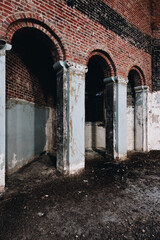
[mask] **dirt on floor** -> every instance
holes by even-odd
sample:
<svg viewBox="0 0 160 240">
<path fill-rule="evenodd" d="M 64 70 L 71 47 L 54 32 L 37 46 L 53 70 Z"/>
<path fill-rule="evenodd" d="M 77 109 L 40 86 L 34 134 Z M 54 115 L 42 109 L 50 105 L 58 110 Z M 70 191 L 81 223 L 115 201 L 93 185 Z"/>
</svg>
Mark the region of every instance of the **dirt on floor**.
<svg viewBox="0 0 160 240">
<path fill-rule="evenodd" d="M 140 240 L 146 239 L 155 240 L 160 240 L 160 151 L 152 151 L 148 153 L 135 153 L 130 155 L 127 161 L 123 162 L 115 162 L 110 159 L 106 158 L 102 151 L 97 152 L 86 152 L 86 169 L 81 175 L 73 176 L 64 176 L 58 173 L 55 167 L 55 158 L 48 155 L 44 155 L 40 157 L 33 162 L 12 175 L 7 180 L 7 188 L 5 194 L 0 196 L 0 240 L 71 240 L 73 239 L 92 240 L 96 239 L 101 240 L 113 239 L 118 240 L 124 239 L 133 240 L 135 239 Z"/>
</svg>

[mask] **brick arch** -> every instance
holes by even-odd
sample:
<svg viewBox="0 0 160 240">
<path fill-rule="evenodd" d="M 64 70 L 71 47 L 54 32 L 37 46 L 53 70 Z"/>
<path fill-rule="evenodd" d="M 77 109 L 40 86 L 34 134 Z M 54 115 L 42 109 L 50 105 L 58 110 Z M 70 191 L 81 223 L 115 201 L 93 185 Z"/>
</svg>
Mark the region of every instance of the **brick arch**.
<svg viewBox="0 0 160 240">
<path fill-rule="evenodd" d="M 102 57 L 105 62 L 104 66 L 104 74 L 107 79 L 107 77 L 116 76 L 116 69 L 114 63 L 111 58 L 109 54 L 104 51 L 98 49 L 93 51 L 89 54 L 89 55 L 87 59 L 87 65 L 89 61 L 93 56 L 98 56 Z M 106 71 L 105 70 L 110 70 L 110 76 L 108 76 Z"/>
<path fill-rule="evenodd" d="M 142 69 L 137 66 L 133 66 L 133 68 L 132 66 L 128 73 L 128 75 L 129 77 L 129 73 L 132 71 L 134 71 L 138 74 L 139 78 L 140 79 L 136 79 L 138 80 L 135 82 L 135 88 L 137 86 L 141 86 L 146 84 L 145 78 L 142 70 L 140 70 Z"/>
<path fill-rule="evenodd" d="M 2 28 L 4 33 L 4 37 L 3 37 L 7 43 L 11 43 L 11 41 L 15 32 L 20 29 L 26 27 L 35 28 L 41 31 L 46 34 L 53 43 L 56 48 L 57 51 L 59 56 L 59 60 L 65 60 L 66 58 L 66 53 L 67 49 L 61 39 L 61 36 L 59 32 L 53 28 L 53 24 L 49 23 L 46 19 L 39 16 L 35 14 L 31 13 L 18 13 L 16 14 L 11 16 L 6 19 L 3 23 L 3 24 Z"/>
</svg>

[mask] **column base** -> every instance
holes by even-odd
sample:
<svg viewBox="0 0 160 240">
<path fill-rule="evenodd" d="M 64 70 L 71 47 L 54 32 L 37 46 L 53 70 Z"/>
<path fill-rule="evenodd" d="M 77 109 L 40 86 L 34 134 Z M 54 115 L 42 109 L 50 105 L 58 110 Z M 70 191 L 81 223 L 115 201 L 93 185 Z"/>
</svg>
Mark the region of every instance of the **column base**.
<svg viewBox="0 0 160 240">
<path fill-rule="evenodd" d="M 65 169 L 57 167 L 57 169 L 61 174 L 66 175 L 77 175 L 83 173 L 85 169 L 85 164 L 81 165 L 83 164 L 75 164 L 77 165 L 72 165 L 72 167 L 68 169 Z"/>
<path fill-rule="evenodd" d="M 5 186 L 0 186 L 0 193 L 4 193 L 5 191 Z"/>
<path fill-rule="evenodd" d="M 116 161 L 124 161 L 128 160 L 127 154 L 123 155 L 120 155 L 115 158 Z"/>
<path fill-rule="evenodd" d="M 83 162 L 84 163 L 74 164 L 75 165 L 71 164 L 73 165 L 69 168 L 69 174 L 73 175 L 74 174 L 79 174 L 83 172 L 85 168 L 85 163 Z"/>
</svg>

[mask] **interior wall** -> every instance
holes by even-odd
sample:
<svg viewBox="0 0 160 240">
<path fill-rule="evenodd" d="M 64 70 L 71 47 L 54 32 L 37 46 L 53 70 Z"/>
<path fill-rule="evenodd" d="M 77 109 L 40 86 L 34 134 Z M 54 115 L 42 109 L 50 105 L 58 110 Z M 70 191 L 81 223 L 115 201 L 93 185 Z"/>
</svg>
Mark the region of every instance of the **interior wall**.
<svg viewBox="0 0 160 240">
<path fill-rule="evenodd" d="M 106 133 L 105 126 L 100 123 L 96 122 L 86 122 L 85 125 L 85 148 L 88 149 L 106 148 Z"/>
<path fill-rule="evenodd" d="M 44 151 L 47 140 L 47 136 L 46 131 L 47 123 L 49 116 L 49 108 L 45 107 L 39 107 L 32 103 L 26 101 L 20 100 L 11 100 L 11 99 L 7 101 L 6 117 L 7 121 L 7 129 L 6 127 L 7 135 L 6 148 L 7 170 L 8 173 L 15 171 L 17 168 L 21 167 L 38 154 Z"/>
</svg>

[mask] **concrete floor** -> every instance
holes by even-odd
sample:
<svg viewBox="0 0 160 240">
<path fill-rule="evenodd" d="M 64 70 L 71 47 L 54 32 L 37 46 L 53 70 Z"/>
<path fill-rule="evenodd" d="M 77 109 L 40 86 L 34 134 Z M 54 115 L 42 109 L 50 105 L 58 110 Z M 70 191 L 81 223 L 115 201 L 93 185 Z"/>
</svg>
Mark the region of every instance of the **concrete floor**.
<svg viewBox="0 0 160 240">
<path fill-rule="evenodd" d="M 48 240 L 52 239 L 57 240 L 88 239 L 92 240 L 97 239 L 101 240 L 112 239 L 118 240 L 125 239 L 148 239 L 156 240 L 160 239 L 160 152 L 154 151 L 147 154 L 141 153 L 135 153 L 129 157 L 128 161 L 117 163 L 105 158 L 103 152 L 86 152 L 86 169 L 83 174 L 76 176 L 63 176 L 56 171 L 55 166 L 55 158 L 44 155 L 8 178 L 7 183 L 7 190 L 5 194 L 0 196 L 0 240 Z"/>
</svg>

